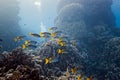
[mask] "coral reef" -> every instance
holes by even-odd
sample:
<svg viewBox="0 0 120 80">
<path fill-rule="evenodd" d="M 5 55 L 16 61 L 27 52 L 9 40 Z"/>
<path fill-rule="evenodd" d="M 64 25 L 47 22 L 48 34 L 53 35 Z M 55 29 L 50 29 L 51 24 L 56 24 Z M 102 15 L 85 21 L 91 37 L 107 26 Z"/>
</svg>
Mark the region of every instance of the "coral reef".
<svg viewBox="0 0 120 80">
<path fill-rule="evenodd" d="M 58 54 L 57 51 L 58 48 L 60 48 L 56 41 L 49 41 L 44 43 L 43 43 L 41 47 L 40 45 L 37 49 L 33 50 L 24 50 L 20 48 L 17 48 L 15 49 L 11 52 L 3 52 L 0 56 L 0 63 L 1 61 L 0 68 L 0 80 L 64 80 L 63 77 L 67 79 L 73 78 L 75 80 L 78 74 L 85 74 L 81 72 L 84 67 L 82 64 L 84 59 L 85 59 L 86 55 L 84 55 L 82 51 L 80 51 L 75 47 L 77 46 L 68 45 L 64 46 L 66 51 L 66 53 L 62 54 Z M 66 77 L 66 71 L 67 67 L 77 67 L 81 68 L 79 69 L 77 74 L 73 75 L 72 74 L 68 77 Z M 49 64 L 45 64 L 45 60 L 47 57 L 51 57 L 52 56 L 56 58 L 59 57 L 59 60 L 57 61 L 55 61 Z"/>
</svg>

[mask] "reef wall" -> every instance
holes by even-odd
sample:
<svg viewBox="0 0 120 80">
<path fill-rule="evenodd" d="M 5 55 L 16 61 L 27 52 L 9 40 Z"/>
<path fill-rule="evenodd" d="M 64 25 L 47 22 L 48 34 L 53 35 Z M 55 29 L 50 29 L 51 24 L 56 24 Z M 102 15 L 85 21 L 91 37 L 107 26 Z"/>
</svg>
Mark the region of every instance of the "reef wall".
<svg viewBox="0 0 120 80">
<path fill-rule="evenodd" d="M 79 0 L 59 0 L 58 5 L 58 15 L 55 20 L 55 26 L 57 26 L 62 30 L 76 39 L 77 39 L 81 42 L 83 42 L 87 46 L 89 52 L 91 53 L 98 52 L 102 52 L 99 50 L 102 50 L 104 43 L 111 38 L 115 37 L 113 36 L 119 36 L 116 33 L 118 32 L 113 30 L 115 30 L 114 25 L 115 27 L 115 18 L 113 14 L 111 9 L 112 1 L 112 0 Z M 92 50 L 95 48 L 96 48 L 96 50 Z M 92 48 L 89 48 L 90 47 Z"/>
<path fill-rule="evenodd" d="M 2 46 L 4 47 L 1 49 L 2 51 L 7 50 L 7 51 L 11 50 L 17 46 L 14 42 L 14 40 L 13 42 L 14 37 L 19 36 L 17 35 L 21 33 L 20 28 L 18 22 L 19 24 L 19 19 L 20 19 L 18 15 L 19 13 L 19 9 L 20 9 L 18 4 L 19 4 L 17 0 L 0 0 L 0 8 L 1 6 L 0 13 L 0 38 L 3 39 Z"/>
<path fill-rule="evenodd" d="M 81 48 L 84 47 L 85 47 L 88 53 L 88 58 L 86 62 L 85 60 L 86 67 L 85 71 L 92 73 L 92 72 L 98 75 L 99 75 L 99 79 L 101 80 L 105 79 L 103 72 L 106 74 L 108 73 L 109 69 L 112 69 L 113 67 L 112 68 L 107 66 L 107 69 L 104 69 L 103 64 L 108 63 L 109 63 L 109 65 L 115 64 L 117 65 L 113 68 L 119 67 L 120 70 L 120 68 L 115 61 L 111 61 L 105 60 L 106 57 L 110 58 L 112 57 L 107 55 L 110 55 L 108 54 L 114 55 L 114 51 L 117 55 L 114 56 L 114 59 L 116 56 L 120 56 L 120 54 L 115 50 L 118 50 L 119 49 L 115 47 L 116 45 L 113 45 L 112 54 L 111 53 L 109 50 L 108 52 L 108 45 L 111 46 L 112 44 L 109 44 L 110 41 L 111 43 L 113 39 L 115 44 L 117 43 L 115 39 L 116 39 L 119 37 L 120 29 L 117 29 L 116 27 L 114 14 L 113 14 L 111 9 L 112 1 L 113 0 L 59 0 L 58 5 L 58 10 L 57 12 L 58 14 L 55 20 L 55 26 L 56 26 L 61 30 L 62 30 L 73 38 L 77 39 L 81 44 Z M 113 80 L 113 79 L 117 79 L 116 76 L 113 78 L 113 75 L 112 78 L 108 78 Z M 120 45 L 119 42 L 117 45 L 119 45 Z M 116 61 L 119 60 L 118 58 Z M 107 43 L 107 47 L 106 45 Z M 110 50 L 110 47 L 109 48 Z M 101 76 L 103 77 L 100 77 Z"/>
</svg>

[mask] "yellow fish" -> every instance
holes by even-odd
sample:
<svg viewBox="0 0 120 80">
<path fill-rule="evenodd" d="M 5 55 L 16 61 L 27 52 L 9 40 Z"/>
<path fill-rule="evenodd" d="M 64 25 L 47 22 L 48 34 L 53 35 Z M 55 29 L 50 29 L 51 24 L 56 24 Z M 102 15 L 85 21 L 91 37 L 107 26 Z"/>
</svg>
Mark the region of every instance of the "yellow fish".
<svg viewBox="0 0 120 80">
<path fill-rule="evenodd" d="M 80 74 L 78 77 L 77 75 L 77 80 L 82 80 L 82 78 Z"/>
<path fill-rule="evenodd" d="M 40 36 L 43 36 L 43 32 L 40 32 Z"/>
<path fill-rule="evenodd" d="M 51 34 L 48 32 L 40 32 L 40 36 L 43 37 L 49 37 Z"/>
<path fill-rule="evenodd" d="M 65 52 L 64 49 L 58 49 L 58 54 L 63 54 Z"/>
<path fill-rule="evenodd" d="M 71 68 L 71 73 L 74 74 L 76 73 L 76 68 Z"/>
<path fill-rule="evenodd" d="M 37 42 L 36 41 L 28 40 L 29 41 L 25 41 L 24 44 L 26 45 L 33 44 L 37 44 Z"/>
<path fill-rule="evenodd" d="M 45 60 L 45 64 L 53 63 L 52 62 L 52 58 L 50 57 L 51 58 L 46 58 Z"/>
<path fill-rule="evenodd" d="M 61 46 L 65 46 L 67 44 L 65 42 L 64 42 L 57 43 Z"/>
<path fill-rule="evenodd" d="M 27 47 L 27 46 L 23 44 L 22 47 L 22 49 L 26 49 Z"/>
<path fill-rule="evenodd" d="M 49 30 L 47 31 L 56 30 L 57 30 L 57 27 L 52 27 L 47 29 Z"/>
<path fill-rule="evenodd" d="M 28 41 L 25 41 L 24 44 L 27 45 L 31 42 Z"/>
<path fill-rule="evenodd" d="M 66 73 L 66 77 L 69 77 L 69 71 L 67 67 Z"/>
<path fill-rule="evenodd" d="M 27 47 L 32 48 L 36 48 L 37 46 L 32 44 L 28 44 L 28 45 L 23 44 L 22 47 L 22 49 L 26 49 Z"/>
<path fill-rule="evenodd" d="M 56 37 L 57 34 L 55 33 L 51 33 L 51 37 Z"/>
<path fill-rule="evenodd" d="M 60 38 L 56 41 L 59 43 L 63 41 L 62 38 Z"/>
<path fill-rule="evenodd" d="M 93 80 L 91 79 L 93 78 L 89 77 L 85 80 Z"/>
<path fill-rule="evenodd" d="M 20 40 L 21 40 L 27 36 L 19 36 L 15 38 L 14 39 L 15 43 L 16 42 Z"/>
</svg>

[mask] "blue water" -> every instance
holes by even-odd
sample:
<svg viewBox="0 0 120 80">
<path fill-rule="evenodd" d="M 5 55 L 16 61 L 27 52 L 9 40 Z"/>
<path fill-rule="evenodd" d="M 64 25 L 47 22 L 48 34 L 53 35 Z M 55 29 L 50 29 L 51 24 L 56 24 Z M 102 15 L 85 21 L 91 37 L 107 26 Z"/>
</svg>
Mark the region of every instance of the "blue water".
<svg viewBox="0 0 120 80">
<path fill-rule="evenodd" d="M 112 10 L 115 16 L 116 20 L 116 26 L 120 28 L 120 0 L 113 0 Z"/>
</svg>

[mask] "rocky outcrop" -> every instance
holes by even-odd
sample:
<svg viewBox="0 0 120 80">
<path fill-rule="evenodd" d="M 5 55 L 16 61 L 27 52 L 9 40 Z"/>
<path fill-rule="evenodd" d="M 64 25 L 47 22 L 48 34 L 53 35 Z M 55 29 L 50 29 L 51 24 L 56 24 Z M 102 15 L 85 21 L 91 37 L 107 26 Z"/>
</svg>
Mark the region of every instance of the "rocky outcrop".
<svg viewBox="0 0 120 80">
<path fill-rule="evenodd" d="M 85 47 L 88 53 L 88 57 L 85 62 L 86 68 L 85 70 L 86 74 L 92 73 L 97 75 L 99 78 L 97 79 L 102 80 L 106 78 L 103 76 L 107 74 L 109 70 L 100 65 L 104 65 L 104 61 L 105 57 L 111 58 L 112 55 L 108 56 L 108 55 L 105 56 L 107 46 L 104 45 L 110 45 L 117 49 L 114 50 L 112 50 L 113 54 L 117 50 L 118 52 L 118 48 L 114 47 L 118 44 L 112 45 L 115 43 L 119 42 L 118 41 L 114 41 L 114 43 L 112 44 L 111 40 L 118 37 L 119 36 L 120 29 L 115 28 L 115 18 L 111 10 L 112 0 L 59 0 L 58 5 L 58 16 L 56 17 L 55 24 L 60 30 L 62 30 L 68 34 L 73 38 L 78 39 L 78 41 L 82 44 L 79 46 Z M 118 79 L 116 78 L 110 78 L 110 76 L 107 78 L 112 79 Z M 112 52 L 108 50 L 108 54 Z M 109 62 L 107 59 L 107 64 Z M 108 42 L 110 39 L 110 43 Z M 120 53 L 116 53 L 117 55 Z M 114 58 L 116 58 L 115 55 Z"/>
</svg>

